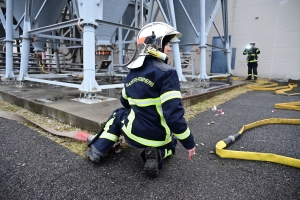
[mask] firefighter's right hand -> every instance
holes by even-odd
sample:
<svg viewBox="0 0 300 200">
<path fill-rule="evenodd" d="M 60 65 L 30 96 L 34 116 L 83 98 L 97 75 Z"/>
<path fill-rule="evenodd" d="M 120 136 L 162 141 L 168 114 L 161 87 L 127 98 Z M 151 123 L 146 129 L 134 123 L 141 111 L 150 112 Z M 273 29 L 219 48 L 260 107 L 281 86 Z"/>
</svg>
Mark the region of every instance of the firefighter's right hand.
<svg viewBox="0 0 300 200">
<path fill-rule="evenodd" d="M 188 160 L 191 160 L 192 158 L 195 154 L 196 147 L 195 147 L 192 149 L 188 150 Z"/>
</svg>

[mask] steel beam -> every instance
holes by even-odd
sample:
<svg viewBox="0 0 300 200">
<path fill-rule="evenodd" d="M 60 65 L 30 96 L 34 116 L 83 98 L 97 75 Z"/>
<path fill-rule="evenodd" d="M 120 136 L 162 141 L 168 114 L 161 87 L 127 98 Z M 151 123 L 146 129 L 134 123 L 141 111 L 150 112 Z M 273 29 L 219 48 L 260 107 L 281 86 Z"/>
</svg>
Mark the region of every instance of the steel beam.
<svg viewBox="0 0 300 200">
<path fill-rule="evenodd" d="M 54 39 L 63 40 L 77 41 L 80 42 L 83 40 L 81 39 L 75 38 L 65 37 L 52 35 L 42 34 L 34 34 L 34 36 L 44 38 Z"/>
<path fill-rule="evenodd" d="M 97 19 L 95 20 L 100 26 L 101 24 L 108 25 L 112 26 L 126 29 L 134 31 L 138 31 L 141 29 L 133 27 L 130 26 L 117 23 L 105 21 L 103 20 Z"/>
<path fill-rule="evenodd" d="M 197 30 L 194 25 L 194 24 L 191 19 L 183 4 L 181 0 L 179 0 L 180 4 L 181 4 L 182 8 L 184 11 L 189 21 L 195 32 L 198 37 L 199 37 L 199 34 Z"/>
<path fill-rule="evenodd" d="M 67 27 L 73 26 L 78 24 L 78 19 L 74 19 L 69 21 L 59 23 L 52 25 L 47 26 L 35 29 L 28 31 L 29 34 L 34 34 L 46 32 L 58 29 L 61 29 Z"/>
</svg>

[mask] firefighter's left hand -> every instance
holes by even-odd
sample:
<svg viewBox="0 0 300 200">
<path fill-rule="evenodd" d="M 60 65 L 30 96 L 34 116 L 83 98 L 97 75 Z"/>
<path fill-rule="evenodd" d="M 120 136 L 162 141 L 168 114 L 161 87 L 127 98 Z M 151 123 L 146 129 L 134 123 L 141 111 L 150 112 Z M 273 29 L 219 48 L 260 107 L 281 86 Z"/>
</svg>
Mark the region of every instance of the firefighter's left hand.
<svg viewBox="0 0 300 200">
<path fill-rule="evenodd" d="M 189 153 L 188 157 L 188 161 L 189 159 L 190 161 L 195 154 L 196 147 L 195 147 L 192 149 L 188 150 L 188 155 Z"/>
</svg>

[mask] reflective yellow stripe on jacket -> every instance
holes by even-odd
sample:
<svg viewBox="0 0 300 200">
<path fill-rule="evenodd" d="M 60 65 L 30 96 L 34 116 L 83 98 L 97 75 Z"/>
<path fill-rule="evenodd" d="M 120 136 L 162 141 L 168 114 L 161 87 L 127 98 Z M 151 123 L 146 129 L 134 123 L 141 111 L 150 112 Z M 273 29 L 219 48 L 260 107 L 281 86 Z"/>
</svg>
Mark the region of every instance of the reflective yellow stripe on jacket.
<svg viewBox="0 0 300 200">
<path fill-rule="evenodd" d="M 119 137 L 113 134 L 108 132 L 109 128 L 112 124 L 115 118 L 116 117 L 114 117 L 110 119 L 106 124 L 104 128 L 103 133 L 98 137 L 100 138 L 104 138 L 110 140 L 114 142 L 116 142 L 118 138 Z"/>
<path fill-rule="evenodd" d="M 134 105 L 140 107 L 142 107 L 155 106 L 157 112 L 160 117 L 161 125 L 165 128 L 166 134 L 165 140 L 163 141 L 156 141 L 143 138 L 137 136 L 132 133 L 132 124 L 135 118 L 135 113 L 133 109 L 131 109 L 131 111 L 129 115 L 128 116 L 128 123 L 126 128 L 125 124 L 122 129 L 126 134 L 129 138 L 143 145 L 157 147 L 165 145 L 171 142 L 172 140 L 170 128 L 169 128 L 163 115 L 162 104 L 167 101 L 172 99 L 179 98 L 181 99 L 181 93 L 178 91 L 170 91 L 163 94 L 159 97 L 158 98 L 138 99 L 134 99 L 126 96 L 125 90 L 123 87 L 122 94 L 124 98 L 125 95 L 130 105 Z M 176 138 L 178 135 L 178 139 L 184 139 L 188 137 L 190 133 L 189 129 L 183 133 L 180 134 L 176 134 Z"/>
<path fill-rule="evenodd" d="M 175 134 L 176 138 L 180 139 L 178 140 L 183 140 L 187 138 L 190 134 L 190 130 L 188 127 L 187 130 L 184 132 L 179 134 Z"/>
</svg>

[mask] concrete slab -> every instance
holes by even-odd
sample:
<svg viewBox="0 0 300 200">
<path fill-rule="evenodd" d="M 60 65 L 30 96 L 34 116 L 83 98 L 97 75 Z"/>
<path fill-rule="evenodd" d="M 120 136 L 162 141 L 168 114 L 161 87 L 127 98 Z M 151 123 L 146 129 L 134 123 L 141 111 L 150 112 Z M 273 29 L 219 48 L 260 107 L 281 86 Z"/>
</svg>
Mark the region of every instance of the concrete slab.
<svg viewBox="0 0 300 200">
<path fill-rule="evenodd" d="M 78 99 L 84 95 L 78 89 L 52 85 L 41 83 L 25 81 L 21 87 L 10 81 L 3 82 L 3 79 L 0 83 L 0 97 L 5 101 L 27 109 L 38 114 L 53 118 L 57 120 L 78 128 L 92 132 L 97 132 L 106 121 L 109 116 L 111 115 L 112 111 L 122 106 L 119 100 L 121 89 L 108 89 L 96 93 L 98 102 L 94 103 L 81 103 Z M 244 81 L 233 81 L 233 85 L 226 84 L 223 82 L 211 82 L 209 88 L 200 87 L 199 82 L 189 81 L 182 83 L 181 87 L 183 99 L 183 106 L 189 106 L 222 93 L 236 87 L 246 84 Z"/>
</svg>

